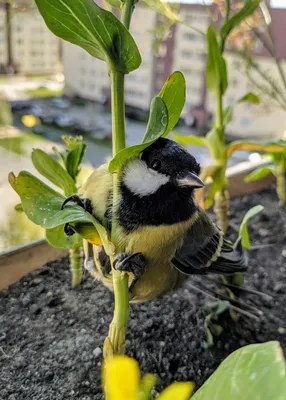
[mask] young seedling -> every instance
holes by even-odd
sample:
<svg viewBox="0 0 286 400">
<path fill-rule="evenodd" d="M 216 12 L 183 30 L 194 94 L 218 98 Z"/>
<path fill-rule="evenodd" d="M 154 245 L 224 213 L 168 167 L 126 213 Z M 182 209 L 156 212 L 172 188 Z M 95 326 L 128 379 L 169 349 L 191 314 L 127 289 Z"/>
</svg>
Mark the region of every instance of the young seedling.
<svg viewBox="0 0 286 400">
<path fill-rule="evenodd" d="M 225 130 L 227 125 L 232 119 L 234 107 L 243 102 L 247 102 L 255 104 L 259 103 L 259 99 L 255 94 L 251 93 L 247 94 L 228 106 L 224 107 L 224 98 L 228 85 L 228 81 L 227 66 L 224 55 L 226 41 L 231 31 L 254 12 L 259 5 L 260 0 L 246 0 L 243 8 L 231 17 L 229 11 L 225 16 L 224 21 L 217 34 L 212 27 L 209 27 L 207 32 L 208 58 L 206 70 L 207 87 L 212 92 L 216 99 L 217 110 L 214 125 L 210 132 L 205 137 L 187 136 L 173 134 L 174 138 L 183 145 L 189 144 L 208 147 L 215 164 L 203 168 L 202 175 L 203 180 L 211 180 L 211 186 L 206 198 L 199 197 L 200 204 L 206 208 L 208 208 L 214 204 L 214 208 L 217 218 L 217 223 L 222 230 L 226 232 L 228 225 L 229 204 L 228 181 L 226 174 L 228 160 L 235 150 L 254 150 L 258 151 L 263 148 L 268 151 L 277 152 L 281 152 L 282 148 L 281 144 L 267 142 L 261 143 L 253 141 L 239 141 L 228 144 L 225 139 Z M 230 11 L 230 1 L 226 0 L 226 8 Z"/>
<path fill-rule="evenodd" d="M 77 192 L 77 178 L 80 171 L 80 167 L 84 154 L 86 146 L 81 137 L 64 136 L 63 140 L 66 146 L 66 155 L 61 154 L 55 147 L 54 150 L 60 159 L 58 160 L 40 149 L 34 149 L 31 156 L 33 164 L 36 169 L 40 174 L 62 190 L 66 197 Z M 82 247 L 82 239 L 78 234 L 71 236 L 67 236 L 64 232 L 64 226 L 60 226 L 50 229 L 46 229 L 46 237 L 48 241 L 52 246 L 60 248 L 69 248 L 70 267 L 72 276 L 72 287 L 75 288 L 81 283 L 82 275 L 83 256 Z M 15 207 L 19 210 L 19 205 Z"/>
<path fill-rule="evenodd" d="M 271 165 L 259 167 L 247 176 L 245 178 L 245 182 L 249 183 L 253 181 L 262 179 L 267 176 L 271 174 L 275 175 L 276 181 L 276 188 L 277 194 L 279 201 L 279 203 L 282 207 L 286 205 L 286 142 L 280 142 L 280 145 L 284 143 L 285 149 L 279 153 L 273 153 L 269 152 L 268 155 L 271 159 L 272 162 Z"/>
<path fill-rule="evenodd" d="M 128 159 L 137 155 L 159 138 L 167 135 L 174 127 L 178 121 L 185 102 L 185 81 L 183 76 L 180 72 L 176 72 L 171 75 L 159 94 L 152 101 L 147 129 L 142 144 L 125 148 L 124 76 L 139 67 L 141 60 L 140 54 L 134 41 L 128 30 L 135 3 L 133 0 L 113 0 L 107 1 L 114 7 L 118 7 L 121 12 L 121 22 L 111 13 L 101 8 L 92 0 L 84 0 L 79 3 L 77 0 L 50 0 L 36 0 L 37 5 L 48 26 L 54 34 L 83 48 L 93 56 L 107 62 L 111 84 L 112 126 L 112 132 L 113 158 L 109 164 L 109 172 L 113 174 L 113 203 L 116 204 L 118 197 L 118 182 L 123 166 Z M 26 171 L 22 171 L 16 178 L 12 172 L 9 176 L 9 182 L 21 198 L 23 209 L 27 215 L 32 221 L 48 230 L 52 233 L 53 243 L 56 243 L 56 233 L 62 238 L 64 226 L 68 223 L 70 227 L 82 237 L 92 244 L 103 246 L 113 265 L 116 254 L 124 252 L 120 239 L 119 231 L 116 220 L 112 220 L 111 231 L 107 230 L 93 215 L 78 205 L 72 205 L 68 204 L 62 209 L 66 197 L 54 190 Z M 125 349 L 125 340 L 129 311 L 128 274 L 118 271 L 113 268 L 112 273 L 115 302 L 114 315 L 104 347 L 105 358 L 117 353 L 123 353 Z M 65 178 L 61 175 L 61 185 L 66 195 L 75 191 L 74 183 L 66 173 Z M 48 178 L 54 183 L 54 175 L 49 174 Z M 72 189 L 65 186 L 71 181 Z M 42 163 L 37 168 L 42 173 Z"/>
</svg>

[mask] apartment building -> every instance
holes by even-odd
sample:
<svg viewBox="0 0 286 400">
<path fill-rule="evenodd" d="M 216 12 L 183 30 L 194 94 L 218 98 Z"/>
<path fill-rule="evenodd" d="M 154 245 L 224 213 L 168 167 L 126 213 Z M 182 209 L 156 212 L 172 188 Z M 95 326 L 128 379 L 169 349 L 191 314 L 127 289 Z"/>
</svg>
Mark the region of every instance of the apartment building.
<svg viewBox="0 0 286 400">
<path fill-rule="evenodd" d="M 186 105 L 184 113 L 197 129 L 211 124 L 216 111 L 216 104 L 212 94 L 206 88 L 205 76 L 207 51 L 205 36 L 199 32 L 205 32 L 210 23 L 212 8 L 197 4 L 181 4 L 179 11 L 180 16 L 184 23 L 174 25 L 160 47 L 158 54 L 154 52 L 153 44 L 154 40 L 154 29 L 162 24 L 162 17 L 149 8 L 139 4 L 136 7 L 132 22 L 131 31 L 140 51 L 142 58 L 142 64 L 139 69 L 126 76 L 126 104 L 148 111 L 152 97 L 158 93 L 170 73 L 177 70 L 182 71 L 186 79 Z M 65 42 L 63 46 L 63 55 L 66 84 L 66 93 L 71 94 L 77 94 L 87 99 L 99 101 L 110 90 L 106 64 L 93 58 L 85 51 L 71 44 Z M 267 110 L 263 101 L 261 105 L 241 104 L 235 108 L 233 119 L 227 129 L 227 133 L 233 136 L 244 137 L 279 137 L 286 128 L 286 113 L 278 109 Z M 256 92 L 254 87 L 250 83 L 242 67 L 241 59 L 231 53 L 226 53 L 229 76 L 229 86 L 225 99 L 225 105 L 230 104 L 250 91 Z M 273 9 L 275 39 L 278 41 L 278 53 L 283 61 L 283 67 L 286 71 L 286 48 L 283 42 L 283 27 L 286 21 L 286 9 Z M 256 47 L 255 56 L 261 68 L 267 71 L 275 80 L 278 76 L 276 67 L 262 45 L 258 43 Z M 258 84 L 262 78 L 256 76 Z"/>
<path fill-rule="evenodd" d="M 11 48 L 13 64 L 18 72 L 28 74 L 41 74 L 58 72 L 61 68 L 60 59 L 60 40 L 50 32 L 41 16 L 36 8 L 24 10 L 18 9 L 12 9 L 11 18 Z M 8 63 L 7 56 L 8 55 L 6 31 L 6 21 L 4 8 L 0 8 L 0 64 L 5 65 Z"/>
<path fill-rule="evenodd" d="M 126 103 L 133 106 L 141 109 L 148 110 L 153 93 L 153 72 L 154 68 L 153 64 L 154 60 L 153 49 L 153 30 L 156 25 L 156 13 L 148 7 L 138 6 L 135 10 L 130 29 L 140 51 L 142 58 L 142 63 L 139 70 L 131 73 L 126 76 Z M 63 42 L 63 60 L 65 79 L 65 90 L 68 95 L 76 94 L 82 97 L 90 100 L 99 101 L 105 96 L 110 87 L 107 66 L 105 62 L 96 59 L 84 50 L 68 42 Z"/>
</svg>

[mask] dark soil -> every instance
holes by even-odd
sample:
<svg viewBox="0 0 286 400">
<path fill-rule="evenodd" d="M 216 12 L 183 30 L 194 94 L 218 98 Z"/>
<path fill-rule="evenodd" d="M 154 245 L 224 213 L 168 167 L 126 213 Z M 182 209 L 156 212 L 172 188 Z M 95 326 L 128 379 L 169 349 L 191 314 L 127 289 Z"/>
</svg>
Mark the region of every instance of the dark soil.
<svg viewBox="0 0 286 400">
<path fill-rule="evenodd" d="M 4 400 L 28 400 L 101 399 L 100 376 L 102 357 L 101 349 L 112 315 L 113 295 L 99 283 L 89 278 L 77 290 L 71 290 L 68 263 L 65 259 L 58 262 L 53 262 L 21 279 L 7 290 L 0 292 L 0 398 Z M 246 210 L 257 204 L 263 204 L 266 208 L 252 223 L 251 235 L 254 245 L 274 243 L 274 247 L 267 247 L 250 251 L 250 268 L 246 275 L 245 287 L 253 288 L 271 295 L 272 299 L 250 294 L 243 295 L 242 301 L 262 311 L 260 322 L 243 316 L 236 323 L 231 320 L 228 313 L 224 314 L 222 321 L 225 330 L 210 349 L 206 343 L 204 325 L 206 296 L 186 287 L 159 300 L 141 305 L 132 306 L 128 335 L 127 353 L 139 361 L 142 371 L 155 373 L 159 379 L 158 390 L 175 380 L 191 380 L 199 387 L 227 355 L 239 347 L 252 343 L 279 340 L 285 352 L 286 345 L 286 212 L 278 208 L 275 192 L 266 191 L 261 194 L 248 196 L 232 201 L 233 224 L 238 226 Z M 194 279 L 192 283 L 198 287 L 202 284 L 213 289 L 213 281 L 203 277 Z"/>
</svg>

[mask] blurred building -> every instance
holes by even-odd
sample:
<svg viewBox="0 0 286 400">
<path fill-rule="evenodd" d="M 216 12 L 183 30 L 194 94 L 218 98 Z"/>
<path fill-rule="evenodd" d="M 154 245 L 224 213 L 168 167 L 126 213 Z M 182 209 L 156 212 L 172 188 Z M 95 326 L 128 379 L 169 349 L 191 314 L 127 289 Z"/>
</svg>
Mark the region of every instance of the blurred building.
<svg viewBox="0 0 286 400">
<path fill-rule="evenodd" d="M 31 8 L 23 9 L 19 7 L 11 10 L 11 27 L 10 31 L 11 37 L 11 47 L 12 63 L 17 72 L 28 74 L 41 74 L 58 72 L 61 68 L 60 59 L 60 40 L 54 35 L 50 31 L 47 27 L 43 19 L 36 8 Z M 0 7 L 0 64 L 4 66 L 8 64 L 8 46 L 6 20 L 4 7 Z"/>
<path fill-rule="evenodd" d="M 137 6 L 134 12 L 130 29 L 141 54 L 142 58 L 142 63 L 139 69 L 127 75 L 125 79 L 126 85 L 126 103 L 130 105 L 141 109 L 148 110 L 153 93 L 153 72 L 154 68 L 153 41 L 153 31 L 156 25 L 156 13 L 148 7 Z M 107 64 L 94 58 L 84 50 L 68 42 L 63 42 L 63 60 L 65 79 L 65 90 L 67 95 L 78 95 L 88 100 L 103 101 L 109 94 L 109 78 L 107 72 Z"/>
<path fill-rule="evenodd" d="M 5 64 L 7 59 L 7 48 L 6 39 L 5 18 L 5 9 L 0 7 L 0 66 Z"/>
<path fill-rule="evenodd" d="M 131 31 L 140 51 L 142 58 L 142 64 L 139 69 L 126 76 L 126 104 L 148 111 L 152 97 L 159 92 L 163 84 L 172 71 L 181 70 L 186 78 L 187 89 L 186 98 L 186 105 L 183 115 L 189 126 L 199 130 L 206 129 L 211 126 L 216 110 L 216 104 L 213 95 L 207 90 L 205 81 L 206 59 L 207 50 L 205 36 L 199 32 L 205 33 L 210 23 L 212 8 L 197 4 L 181 4 L 179 13 L 183 23 L 174 25 L 154 53 L 154 43 L 156 39 L 156 28 L 161 28 L 164 23 L 162 16 L 158 15 L 151 9 L 139 4 L 136 6 L 131 26 Z M 90 100 L 103 101 L 109 96 L 110 90 L 106 64 L 93 58 L 85 51 L 65 41 L 63 45 L 63 56 L 66 85 L 66 94 L 77 95 Z M 232 121 L 227 128 L 227 133 L 232 136 L 247 137 L 280 136 L 282 131 L 286 130 L 286 113 L 278 109 L 266 110 L 265 106 L 242 103 L 235 108 Z M 229 105 L 248 92 L 255 91 L 244 71 L 241 59 L 233 53 L 226 52 L 226 58 L 228 63 L 229 85 L 225 98 L 225 106 Z M 277 42 L 278 54 L 282 60 L 282 67 L 286 69 L 286 55 L 285 36 L 283 32 L 286 21 L 286 9 L 273 9 L 274 33 Z M 261 68 L 266 71 L 274 80 L 278 75 L 274 63 L 262 44 L 258 41 L 255 48 L 255 56 Z M 261 78 L 257 76 L 257 83 L 261 82 Z"/>
</svg>

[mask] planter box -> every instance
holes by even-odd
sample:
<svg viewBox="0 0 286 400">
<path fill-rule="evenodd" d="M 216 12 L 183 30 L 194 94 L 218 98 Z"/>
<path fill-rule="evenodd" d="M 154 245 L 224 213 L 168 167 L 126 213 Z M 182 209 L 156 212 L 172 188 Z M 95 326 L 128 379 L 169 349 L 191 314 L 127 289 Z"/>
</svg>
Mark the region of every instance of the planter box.
<svg viewBox="0 0 286 400">
<path fill-rule="evenodd" d="M 20 246 L 14 249 L 3 252 L 0 255 L 0 290 L 6 288 L 10 285 L 15 282 L 28 273 L 44 265 L 48 262 L 59 259 L 67 255 L 68 251 L 65 249 L 56 249 L 52 247 L 43 239 L 41 239 L 22 246 Z"/>
<path fill-rule="evenodd" d="M 0 289 L 6 288 L 28 273 L 42 266 L 48 262 L 56 260 L 68 254 L 67 249 L 57 249 L 50 247 L 44 239 L 4 252 L 5 253 L 0 253 Z M 244 195 L 250 193 L 258 192 L 276 182 L 273 174 L 261 180 L 246 184 L 243 178 L 258 166 L 266 164 L 268 163 L 264 161 L 257 164 L 248 162 L 242 163 L 228 169 L 227 174 L 229 178 L 229 191 L 232 198 Z"/>
</svg>

